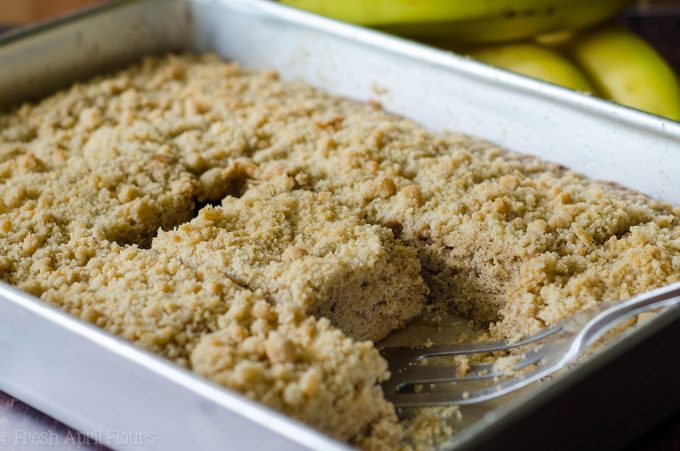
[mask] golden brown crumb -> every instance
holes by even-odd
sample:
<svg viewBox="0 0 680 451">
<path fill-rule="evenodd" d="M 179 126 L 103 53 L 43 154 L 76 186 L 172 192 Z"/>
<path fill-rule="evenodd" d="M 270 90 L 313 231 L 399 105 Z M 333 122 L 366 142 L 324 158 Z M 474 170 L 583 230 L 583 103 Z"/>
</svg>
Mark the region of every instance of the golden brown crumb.
<svg viewBox="0 0 680 451">
<path fill-rule="evenodd" d="M 337 204 L 329 193 L 318 193 L 297 189 L 292 178 L 281 176 L 252 188 L 242 198 L 226 197 L 219 208 L 206 207 L 191 221 L 170 232 L 162 233 L 154 240 L 153 247 L 169 255 L 178 255 L 186 262 L 196 265 L 208 264 L 248 287 L 261 291 L 276 302 L 299 305 L 309 314 L 328 318 L 351 338 L 378 340 L 385 337 L 389 332 L 404 325 L 421 311 L 427 290 L 420 275 L 420 265 L 413 251 L 394 240 L 392 231 L 383 227 L 365 224 L 359 211 Z"/>
<path fill-rule="evenodd" d="M 461 416 L 460 411 L 458 406 L 448 406 L 446 407 L 434 407 L 417 409 L 412 418 L 406 420 L 404 426 L 406 439 L 415 450 L 423 450 L 434 449 L 442 446 L 455 432 L 455 428 L 450 424 L 455 420 L 460 420 Z"/>
<path fill-rule="evenodd" d="M 490 326 L 488 336 L 514 338 L 556 322 L 603 299 L 621 299 L 680 279 L 680 210 L 610 184 L 587 180 L 558 166 L 503 151 L 486 142 L 450 133 L 433 134 L 411 121 L 387 114 L 380 108 L 327 95 L 303 84 L 280 81 L 273 73 L 252 73 L 212 56 L 149 58 L 124 70 L 74 86 L 34 104 L 26 104 L 0 116 L 0 278 L 230 388 L 298 418 L 331 435 L 364 448 L 435 447 L 455 432 L 446 418 L 458 410 L 423 410 L 413 419 L 400 422 L 392 405 L 385 401 L 379 383 L 387 377 L 387 366 L 371 342 L 352 338 L 378 338 L 415 316 L 429 287 L 431 308 L 456 312 Z M 470 363 L 459 359 L 455 368 L 464 375 Z"/>
</svg>

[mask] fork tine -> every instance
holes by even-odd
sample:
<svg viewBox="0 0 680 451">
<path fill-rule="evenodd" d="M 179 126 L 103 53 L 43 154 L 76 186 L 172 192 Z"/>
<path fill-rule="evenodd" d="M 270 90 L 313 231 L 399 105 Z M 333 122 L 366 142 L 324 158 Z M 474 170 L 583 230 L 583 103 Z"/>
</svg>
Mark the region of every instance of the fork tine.
<svg viewBox="0 0 680 451">
<path fill-rule="evenodd" d="M 472 404 L 488 400 L 523 387 L 545 376 L 550 371 L 540 364 L 538 367 L 515 377 L 494 383 L 491 379 L 477 380 L 471 380 L 456 382 L 455 390 L 414 392 L 402 392 L 394 391 L 385 393 L 386 398 L 398 407 L 414 407 L 437 406 Z"/>
<path fill-rule="evenodd" d="M 447 393 L 438 393 L 427 392 L 423 393 L 394 393 L 387 396 L 387 399 L 397 407 L 418 407 L 441 406 L 459 404 L 466 404 L 468 400 L 463 397 L 463 392 Z"/>
<path fill-rule="evenodd" d="M 402 346 L 386 347 L 380 350 L 381 354 L 390 362 L 394 356 L 395 360 L 402 362 L 407 360 L 416 361 L 430 357 L 459 355 L 501 351 L 507 350 L 527 345 L 547 337 L 561 330 L 561 326 L 555 326 L 545 329 L 534 335 L 513 343 L 506 341 L 495 341 L 476 343 L 443 344 L 420 348 Z"/>
<path fill-rule="evenodd" d="M 389 387 L 398 390 L 406 385 L 468 381 L 473 380 L 489 379 L 505 375 L 513 371 L 518 371 L 528 366 L 537 362 L 543 357 L 543 353 L 542 349 L 535 349 L 526 353 L 522 359 L 514 364 L 509 370 L 499 371 L 493 371 L 493 364 L 481 364 L 471 365 L 471 371 L 464 375 L 458 375 L 454 366 L 430 365 L 415 365 L 404 368 L 394 372 L 389 382 Z"/>
<path fill-rule="evenodd" d="M 394 392 L 384 396 L 398 408 L 405 407 L 424 407 L 431 406 L 460 405 L 477 403 L 491 398 L 501 391 L 503 386 L 499 384 L 489 383 L 492 381 L 487 379 L 485 384 L 480 387 L 479 382 L 473 386 L 466 384 L 463 387 L 456 383 L 455 390 L 439 391 L 403 392 Z"/>
<path fill-rule="evenodd" d="M 537 362 L 543 358 L 546 352 L 544 346 L 539 346 L 525 353 L 524 358 L 515 363 L 510 370 L 504 371 L 497 371 L 493 372 L 493 368 L 497 362 L 492 363 L 470 364 L 470 371 L 465 375 L 467 379 L 478 378 L 477 375 L 491 377 L 496 377 L 505 375 L 509 372 L 517 371 Z"/>
</svg>

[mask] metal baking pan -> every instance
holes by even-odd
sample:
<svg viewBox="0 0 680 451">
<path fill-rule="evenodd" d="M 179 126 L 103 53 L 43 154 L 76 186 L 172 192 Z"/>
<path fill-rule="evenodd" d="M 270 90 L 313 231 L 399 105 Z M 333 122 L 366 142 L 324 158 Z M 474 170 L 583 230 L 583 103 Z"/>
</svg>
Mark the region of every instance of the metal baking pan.
<svg viewBox="0 0 680 451">
<path fill-rule="evenodd" d="M 0 38 L 0 106 L 36 98 L 88 76 L 124 65 L 148 54 L 174 51 L 213 52 L 253 69 L 276 69 L 285 79 L 300 79 L 334 93 L 363 101 L 378 100 L 389 111 L 414 119 L 431 129 L 450 129 L 485 138 L 505 147 L 563 164 L 593 178 L 609 180 L 680 206 L 680 124 L 503 71 L 421 45 L 295 11 L 273 3 L 255 0 L 130 0 L 111 4 Z M 291 419 L 211 383 L 11 287 L 0 284 L 0 389 L 116 449 L 139 449 L 152 445 L 164 450 L 211 449 L 347 449 L 342 445 Z M 519 396 L 471 408 L 464 412 L 466 423 L 448 446 L 452 449 L 481 448 L 513 437 L 518 423 L 550 432 L 551 424 L 541 424 L 540 417 L 548 418 L 551 406 L 596 376 L 608 381 L 634 382 L 632 371 L 606 372 L 623 358 L 628 368 L 649 364 L 639 344 L 665 331 L 678 329 L 679 308 L 664 313 L 614 341 L 559 377 L 531 386 Z M 582 412 L 597 412 L 606 400 L 621 393 L 607 391 L 607 383 L 579 407 L 571 407 L 570 425 L 578 425 Z M 663 385 L 665 404 L 680 405 L 677 377 Z M 628 390 L 625 399 L 634 400 L 637 394 L 653 400 L 656 386 Z M 661 344 L 678 356 L 678 339 Z M 633 428 L 626 428 L 617 437 L 630 436 Z"/>
</svg>

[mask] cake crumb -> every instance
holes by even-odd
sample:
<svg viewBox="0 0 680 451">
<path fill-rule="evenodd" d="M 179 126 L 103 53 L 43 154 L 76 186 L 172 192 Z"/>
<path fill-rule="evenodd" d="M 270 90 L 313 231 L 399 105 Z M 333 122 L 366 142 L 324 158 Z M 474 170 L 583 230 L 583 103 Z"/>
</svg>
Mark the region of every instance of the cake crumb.
<svg viewBox="0 0 680 451">
<path fill-rule="evenodd" d="M 378 102 L 359 103 L 327 94 L 303 83 L 280 80 L 274 72 L 252 72 L 212 55 L 170 55 L 149 58 L 119 71 L 79 83 L 35 103 L 23 104 L 0 114 L 0 279 L 217 383 L 300 420 L 333 437 L 364 449 L 434 448 L 455 434 L 461 411 L 454 407 L 422 409 L 411 419 L 401 419 L 380 388 L 390 373 L 374 342 L 415 317 L 424 306 L 434 320 L 456 313 L 486 331 L 479 340 L 517 340 L 604 301 L 620 300 L 680 280 L 680 209 L 610 183 L 587 179 L 556 164 L 498 148 L 495 144 L 452 132 L 430 132 L 413 121 L 386 113 Z M 472 368 L 468 357 L 443 359 L 463 378 Z M 497 369 L 513 369 L 514 361 L 509 357 L 497 361 Z"/>
<path fill-rule="evenodd" d="M 445 407 L 430 407 L 417 409 L 413 417 L 405 421 L 405 431 L 406 441 L 416 450 L 425 450 L 436 449 L 440 447 L 455 434 L 455 429 L 452 423 L 462 421 L 462 415 L 458 406 L 447 406 Z"/>
</svg>

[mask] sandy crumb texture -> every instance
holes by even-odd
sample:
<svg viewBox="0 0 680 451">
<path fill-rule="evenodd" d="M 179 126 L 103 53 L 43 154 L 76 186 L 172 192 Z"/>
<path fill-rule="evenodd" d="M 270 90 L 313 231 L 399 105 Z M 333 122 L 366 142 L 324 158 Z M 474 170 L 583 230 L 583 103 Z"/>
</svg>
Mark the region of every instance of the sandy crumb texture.
<svg viewBox="0 0 680 451">
<path fill-rule="evenodd" d="M 458 411 L 425 409 L 413 418 L 400 421 L 393 406 L 385 400 L 380 385 L 390 374 L 373 342 L 407 323 L 423 309 L 463 315 L 486 327 L 491 338 L 512 338 L 536 331 L 599 301 L 624 298 L 680 279 L 680 210 L 610 184 L 588 180 L 564 168 L 500 149 L 489 143 L 454 133 L 431 133 L 412 121 L 385 113 L 379 106 L 336 98 L 301 83 L 281 81 L 273 72 L 252 72 L 213 56 L 173 55 L 146 59 L 123 70 L 74 85 L 39 102 L 21 105 L 0 115 L 0 278 L 77 316 L 136 343 L 210 379 L 294 417 L 334 437 L 366 449 L 433 448 L 455 432 L 448 422 Z"/>
</svg>

